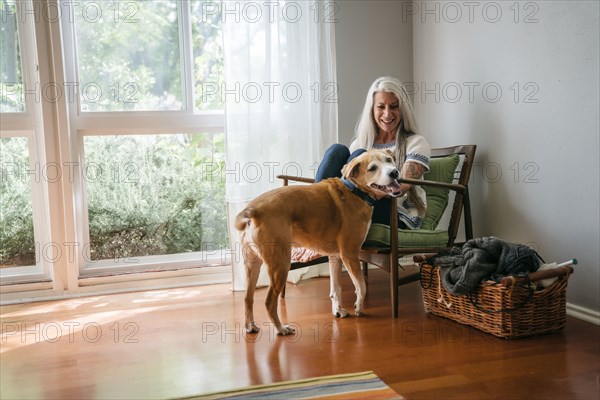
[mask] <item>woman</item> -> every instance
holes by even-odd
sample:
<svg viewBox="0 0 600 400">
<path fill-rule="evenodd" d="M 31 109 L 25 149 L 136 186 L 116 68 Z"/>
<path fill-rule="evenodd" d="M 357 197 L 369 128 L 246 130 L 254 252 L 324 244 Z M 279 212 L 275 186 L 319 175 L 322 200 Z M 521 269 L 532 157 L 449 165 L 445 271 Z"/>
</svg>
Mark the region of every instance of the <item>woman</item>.
<svg viewBox="0 0 600 400">
<path fill-rule="evenodd" d="M 341 176 L 341 169 L 347 162 L 369 149 L 389 149 L 394 150 L 402 178 L 420 179 L 425 172 L 429 170 L 430 147 L 425 138 L 417 133 L 412 106 L 406 90 L 399 80 L 389 77 L 379 77 L 369 88 L 363 110 L 356 126 L 356 136 L 349 148 L 340 144 L 333 145 L 327 150 L 315 176 L 315 181 Z M 398 226 L 402 229 L 420 229 L 426 210 L 426 192 L 420 187 L 402 183 L 402 194 L 398 201 Z M 389 224 L 389 214 L 390 201 L 388 197 L 375 202 L 372 219 L 373 223 Z M 301 249 L 294 249 L 293 259 L 304 262 L 316 257 L 312 252 Z"/>
<path fill-rule="evenodd" d="M 350 160 L 368 149 L 390 149 L 395 152 L 397 162 L 403 178 L 420 179 L 429 168 L 430 147 L 426 139 L 417 132 L 412 106 L 406 90 L 399 80 L 389 77 L 381 77 L 374 81 L 368 92 L 362 113 L 356 127 L 356 137 L 348 150 L 345 146 L 337 144 L 332 146 L 327 150 L 316 174 L 316 182 L 329 177 L 341 177 L 341 167 Z M 426 198 L 424 190 L 420 187 L 402 183 L 403 196 L 398 199 L 399 227 L 403 229 L 419 229 L 426 211 Z M 389 224 L 389 199 L 382 199 L 376 203 L 372 219 L 374 223 Z"/>
</svg>

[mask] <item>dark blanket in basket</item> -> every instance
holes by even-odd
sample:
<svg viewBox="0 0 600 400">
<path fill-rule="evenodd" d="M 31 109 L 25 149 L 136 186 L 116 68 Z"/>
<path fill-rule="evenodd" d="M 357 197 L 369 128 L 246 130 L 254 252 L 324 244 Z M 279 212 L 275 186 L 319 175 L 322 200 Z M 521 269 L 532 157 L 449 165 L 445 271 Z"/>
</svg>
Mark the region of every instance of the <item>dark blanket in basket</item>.
<svg viewBox="0 0 600 400">
<path fill-rule="evenodd" d="M 461 248 L 455 246 L 449 253 L 436 255 L 429 263 L 441 267 L 442 279 L 445 289 L 455 295 L 463 295 L 472 292 L 483 281 L 489 279 L 498 281 L 503 277 L 509 275 L 523 275 L 537 270 L 543 261 L 536 252 L 526 245 L 509 243 L 495 237 L 485 237 L 468 240 Z"/>
</svg>

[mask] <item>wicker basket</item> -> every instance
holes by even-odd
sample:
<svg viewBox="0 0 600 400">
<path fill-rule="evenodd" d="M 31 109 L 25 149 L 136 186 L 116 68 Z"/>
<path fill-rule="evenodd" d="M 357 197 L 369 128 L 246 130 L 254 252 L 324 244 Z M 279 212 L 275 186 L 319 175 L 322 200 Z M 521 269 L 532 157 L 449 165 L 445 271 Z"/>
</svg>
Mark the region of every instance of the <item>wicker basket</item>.
<svg viewBox="0 0 600 400">
<path fill-rule="evenodd" d="M 448 318 L 461 323 L 469 325 L 496 336 L 510 339 L 542 334 L 558 331 L 566 325 L 566 291 L 569 274 L 561 276 L 552 285 L 542 290 L 532 290 L 529 285 L 518 285 L 506 287 L 499 284 L 482 284 L 470 295 L 459 296 L 450 294 L 443 286 L 441 279 L 439 267 L 433 267 L 428 264 L 421 264 L 421 284 L 423 288 L 423 299 L 426 311 L 436 315 Z"/>
</svg>

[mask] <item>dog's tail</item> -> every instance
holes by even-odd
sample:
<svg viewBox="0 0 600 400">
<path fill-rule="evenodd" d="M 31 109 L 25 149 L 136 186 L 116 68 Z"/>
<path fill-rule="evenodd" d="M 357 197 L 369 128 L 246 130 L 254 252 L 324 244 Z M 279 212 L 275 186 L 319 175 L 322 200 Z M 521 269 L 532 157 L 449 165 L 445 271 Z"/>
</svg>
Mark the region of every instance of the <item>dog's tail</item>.
<svg viewBox="0 0 600 400">
<path fill-rule="evenodd" d="M 236 229 L 243 231 L 250 222 L 253 217 L 254 219 L 255 213 L 255 211 L 251 208 L 247 208 L 243 210 L 236 216 L 235 225 Z"/>
</svg>

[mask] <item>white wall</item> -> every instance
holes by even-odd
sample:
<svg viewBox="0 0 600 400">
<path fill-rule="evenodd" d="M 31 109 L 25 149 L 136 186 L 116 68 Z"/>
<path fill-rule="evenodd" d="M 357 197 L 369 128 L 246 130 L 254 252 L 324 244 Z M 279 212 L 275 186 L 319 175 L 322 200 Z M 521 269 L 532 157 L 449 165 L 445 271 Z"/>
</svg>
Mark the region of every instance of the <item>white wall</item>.
<svg viewBox="0 0 600 400">
<path fill-rule="evenodd" d="M 600 309 L 599 156 L 599 3 L 594 1 L 472 2 L 469 9 L 464 2 L 412 2 L 414 67 L 415 105 L 419 125 L 434 147 L 462 143 L 478 144 L 477 166 L 472 184 L 475 236 L 496 236 L 512 242 L 529 243 L 548 261 L 561 261 L 575 256 L 580 262 L 569 283 L 568 302 L 595 310 Z"/>
<path fill-rule="evenodd" d="M 334 16 L 337 20 L 335 28 L 336 33 L 337 77 L 339 88 L 339 142 L 349 145 L 354 135 L 354 128 L 363 106 L 368 88 L 377 77 L 386 75 L 393 76 L 404 81 L 413 81 L 412 36 L 412 20 L 408 14 L 405 19 L 399 17 L 408 2 L 383 0 L 385 1 L 337 1 L 338 9 Z"/>
</svg>

